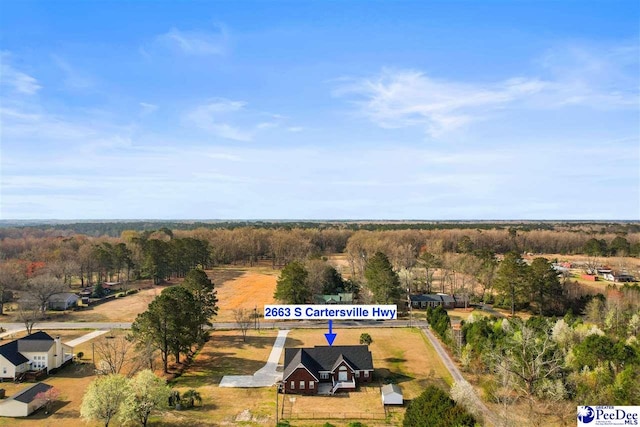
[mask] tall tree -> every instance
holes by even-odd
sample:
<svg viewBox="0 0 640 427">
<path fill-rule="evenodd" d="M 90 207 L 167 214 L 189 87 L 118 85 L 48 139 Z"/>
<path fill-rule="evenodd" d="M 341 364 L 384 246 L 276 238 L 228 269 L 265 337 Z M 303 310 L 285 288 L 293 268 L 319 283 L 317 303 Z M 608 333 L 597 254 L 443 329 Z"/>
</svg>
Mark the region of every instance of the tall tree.
<svg viewBox="0 0 640 427">
<path fill-rule="evenodd" d="M 430 252 L 424 251 L 420 256 L 417 261 L 424 267 L 425 271 L 425 277 L 427 289 L 427 293 L 431 293 L 432 289 L 433 277 L 435 269 L 442 267 L 442 259 Z"/>
<path fill-rule="evenodd" d="M 100 376 L 90 383 L 83 397 L 80 412 L 82 418 L 88 421 L 95 420 L 103 422 L 105 427 L 113 420 L 121 409 L 123 403 L 131 392 L 129 381 L 123 375 L 109 375 L 105 376 Z"/>
<path fill-rule="evenodd" d="M 511 314 L 514 317 L 516 305 L 526 300 L 527 294 L 527 283 L 526 279 L 528 267 L 517 253 L 510 252 L 505 255 L 503 260 L 499 265 L 494 283 L 494 289 L 504 298 L 510 302 Z"/>
<path fill-rule="evenodd" d="M 277 281 L 276 290 L 274 294 L 274 298 L 288 304 L 301 304 L 308 303 L 311 297 L 311 293 L 307 285 L 306 279 L 308 274 L 303 264 L 298 261 L 292 261 L 284 267 Z"/>
<path fill-rule="evenodd" d="M 196 312 L 197 304 L 192 294 L 180 285 L 166 289 L 150 303 L 147 310 L 137 316 L 132 326 L 132 333 L 139 342 L 149 342 L 160 351 L 162 358 L 165 372 L 168 372 L 168 355 L 172 354 L 179 363 L 181 353 L 187 352 L 198 340 L 199 321 L 201 317 L 201 313 Z"/>
<path fill-rule="evenodd" d="M 205 326 L 211 326 L 211 317 L 217 314 L 217 298 L 213 283 L 209 278 L 204 270 L 198 269 L 193 269 L 187 273 L 182 285 L 185 288 L 193 295 L 196 305 L 197 320 L 199 325 L 198 332 L 198 340 L 203 343 L 206 338 Z"/>
<path fill-rule="evenodd" d="M 119 419 L 125 423 L 129 421 L 137 422 L 146 427 L 151 413 L 167 405 L 168 400 L 171 390 L 166 384 L 164 380 L 158 377 L 151 370 L 143 370 L 129 381 L 130 392 L 123 404 Z"/>
<path fill-rule="evenodd" d="M 390 262 L 385 254 L 381 252 L 377 252 L 374 256 L 369 259 L 366 264 L 364 273 L 368 288 L 372 293 L 375 302 L 381 304 L 398 303 L 402 292 L 398 276 L 393 270 Z"/>
<path fill-rule="evenodd" d="M 24 285 L 24 290 L 28 296 L 28 298 L 36 302 L 41 310 L 42 315 L 44 315 L 47 308 L 48 301 L 51 296 L 63 292 L 67 290 L 67 286 L 62 279 L 57 278 L 49 274 L 42 274 L 28 279 Z"/>
<path fill-rule="evenodd" d="M 562 290 L 557 272 L 546 258 L 538 257 L 533 260 L 528 272 L 529 283 L 532 295 L 538 306 L 538 311 L 541 316 L 544 311 L 553 311 L 552 309 L 558 305 L 554 303 L 562 298 Z"/>
</svg>

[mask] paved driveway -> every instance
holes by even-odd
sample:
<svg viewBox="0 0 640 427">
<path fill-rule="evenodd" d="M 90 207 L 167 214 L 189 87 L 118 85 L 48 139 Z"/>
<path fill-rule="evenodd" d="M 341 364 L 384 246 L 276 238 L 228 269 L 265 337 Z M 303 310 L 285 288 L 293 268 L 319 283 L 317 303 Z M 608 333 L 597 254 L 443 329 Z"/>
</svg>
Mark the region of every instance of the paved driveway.
<svg viewBox="0 0 640 427">
<path fill-rule="evenodd" d="M 273 385 L 278 381 L 282 380 L 282 372 L 277 372 L 278 364 L 289 330 L 280 330 L 274 344 L 266 364 L 252 375 L 234 376 L 224 376 L 220 382 L 219 387 L 240 387 L 244 388 L 259 387 L 269 387 Z"/>
</svg>

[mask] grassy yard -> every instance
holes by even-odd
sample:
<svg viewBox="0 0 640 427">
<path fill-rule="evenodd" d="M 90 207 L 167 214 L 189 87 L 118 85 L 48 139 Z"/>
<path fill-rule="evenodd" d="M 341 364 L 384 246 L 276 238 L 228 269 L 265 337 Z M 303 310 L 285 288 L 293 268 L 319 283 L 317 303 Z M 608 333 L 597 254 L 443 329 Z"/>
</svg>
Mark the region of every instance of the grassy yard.
<svg viewBox="0 0 640 427">
<path fill-rule="evenodd" d="M 219 388 L 218 384 L 224 375 L 251 375 L 265 364 L 278 332 L 274 330 L 250 331 L 248 332 L 246 343 L 244 342 L 239 331 L 216 331 L 211 334 L 211 338 L 202 349 L 187 372 L 173 382 L 172 386 L 181 391 L 193 388 L 199 391 L 203 399 L 203 406 L 192 410 L 179 412 L 175 411 L 165 414 L 157 425 L 164 423 L 188 426 L 205 424 L 210 425 L 222 425 L 243 422 L 247 425 L 260 424 L 273 424 L 275 419 L 275 387 L 242 389 L 238 388 Z"/>
<path fill-rule="evenodd" d="M 195 359 L 188 371 L 173 382 L 172 386 L 182 391 L 192 388 L 198 389 L 204 399 L 203 406 L 189 411 L 171 411 L 154 420 L 154 425 L 272 425 L 275 421 L 275 387 L 249 389 L 223 388 L 217 387 L 223 375 L 250 375 L 265 364 L 277 334 L 275 330 L 251 331 L 245 343 L 237 331 L 216 331 Z M 411 399 L 419 395 L 427 384 L 437 384 L 445 388 L 451 383 L 451 379 L 432 348 L 418 330 L 381 328 L 368 330 L 374 341 L 371 346 L 375 368 L 375 382 L 359 391 L 332 397 L 280 396 L 280 409 L 285 405 L 284 417 L 293 417 L 291 424 L 297 426 L 319 426 L 325 424 L 324 414 L 358 415 L 353 411 L 359 411 L 363 422 L 369 426 L 395 425 L 402 420 L 404 408 L 398 408 L 386 414 L 380 400 L 380 384 L 391 380 L 401 385 L 406 399 Z M 302 346 L 325 345 L 324 330 L 292 330 L 287 339 L 286 346 L 298 347 Z M 336 345 L 357 344 L 362 330 L 350 329 L 337 329 Z M 337 426 L 347 425 L 351 420 L 332 420 L 331 423 Z"/>
</svg>

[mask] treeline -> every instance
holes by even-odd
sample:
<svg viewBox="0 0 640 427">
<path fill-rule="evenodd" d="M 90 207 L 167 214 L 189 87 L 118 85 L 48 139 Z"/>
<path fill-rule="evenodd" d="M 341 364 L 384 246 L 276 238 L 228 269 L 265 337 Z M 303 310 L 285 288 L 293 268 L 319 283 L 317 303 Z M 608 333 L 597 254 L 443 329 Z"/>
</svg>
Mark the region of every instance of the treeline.
<svg viewBox="0 0 640 427">
<path fill-rule="evenodd" d="M 407 220 L 387 221 L 361 220 L 307 221 L 172 221 L 138 220 L 140 221 L 82 221 L 78 222 L 64 221 L 0 221 L 0 239 L 13 234 L 15 230 L 28 230 L 28 232 L 61 232 L 70 234 L 82 234 L 95 237 L 105 236 L 116 237 L 126 230 L 143 231 L 150 231 L 162 228 L 174 230 L 217 229 L 233 229 L 249 227 L 263 229 L 327 229 L 331 228 L 355 231 L 361 230 L 376 231 L 407 230 L 448 230 L 452 229 L 485 230 L 510 230 L 527 231 L 542 230 L 584 232 L 592 234 L 624 234 L 640 232 L 640 223 L 628 221 L 612 222 L 559 221 L 414 221 Z"/>
<path fill-rule="evenodd" d="M 523 231 L 512 227 L 508 229 L 450 229 L 422 230 L 414 229 L 390 231 L 355 231 L 343 228 L 291 228 L 287 227 L 271 228 L 246 226 L 234 228 L 198 228 L 191 230 L 182 230 L 165 227 L 141 232 L 131 229 L 123 230 L 118 237 L 97 237 L 69 232 L 24 228 L 0 229 L 0 259 L 19 258 L 34 261 L 45 261 L 54 258 L 61 252 L 89 242 L 93 244 L 108 243 L 130 243 L 133 237 L 146 235 L 150 239 L 167 236 L 190 237 L 207 241 L 211 250 L 211 259 L 215 264 L 241 262 L 250 263 L 264 258 L 274 259 L 275 264 L 283 265 L 294 259 L 303 259 L 310 255 L 346 252 L 356 268 L 362 259 L 377 252 L 385 252 L 396 268 L 408 266 L 424 250 L 435 253 L 467 253 L 475 251 L 490 251 L 501 254 L 513 251 L 518 252 L 570 254 L 627 255 L 638 256 L 640 252 L 640 232 L 593 234 L 594 230 L 569 229 Z"/>
</svg>

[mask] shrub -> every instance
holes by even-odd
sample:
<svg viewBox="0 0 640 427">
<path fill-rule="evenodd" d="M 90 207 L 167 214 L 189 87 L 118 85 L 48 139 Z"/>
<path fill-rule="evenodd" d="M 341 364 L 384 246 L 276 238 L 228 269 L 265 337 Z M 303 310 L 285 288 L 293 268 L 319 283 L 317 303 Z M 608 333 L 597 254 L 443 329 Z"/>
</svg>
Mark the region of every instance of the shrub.
<svg viewBox="0 0 640 427">
<path fill-rule="evenodd" d="M 362 333 L 360 336 L 360 344 L 364 344 L 368 345 L 372 343 L 372 337 L 367 333 Z"/>
<path fill-rule="evenodd" d="M 84 353 L 82 352 L 78 352 L 76 355 L 76 356 L 78 359 L 82 359 L 84 355 Z"/>
<path fill-rule="evenodd" d="M 418 427 L 427 426 L 434 427 L 467 426 L 472 427 L 476 425 L 475 418 L 471 415 L 463 408 L 455 403 L 446 392 L 435 386 L 428 386 L 420 396 L 412 400 L 406 411 L 403 422 L 403 427 Z"/>
</svg>

